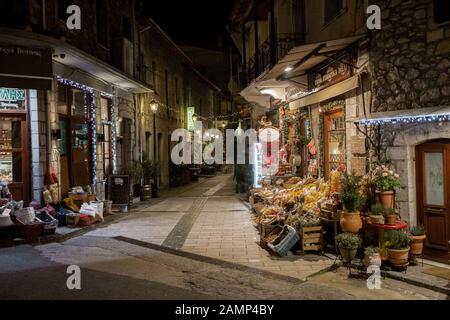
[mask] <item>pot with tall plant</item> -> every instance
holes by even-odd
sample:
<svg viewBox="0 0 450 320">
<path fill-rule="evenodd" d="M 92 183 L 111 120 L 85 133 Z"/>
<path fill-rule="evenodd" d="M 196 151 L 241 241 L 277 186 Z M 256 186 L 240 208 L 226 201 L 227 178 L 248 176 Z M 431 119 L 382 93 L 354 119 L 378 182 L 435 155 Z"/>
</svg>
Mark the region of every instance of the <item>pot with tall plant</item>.
<svg viewBox="0 0 450 320">
<path fill-rule="evenodd" d="M 150 186 L 151 188 L 151 197 L 155 197 L 156 189 L 155 182 L 156 184 L 155 177 L 158 178 L 159 174 L 160 174 L 158 161 L 157 163 L 151 160 L 147 160 L 142 163 L 143 175 L 144 185 L 146 186 Z"/>
<path fill-rule="evenodd" d="M 360 213 L 360 209 L 364 206 L 366 197 L 361 194 L 359 182 L 360 182 L 360 178 L 353 173 L 352 174 L 344 173 L 342 180 L 342 184 L 340 196 L 342 202 L 344 207 L 344 211 L 340 223 L 341 227 L 344 232 L 354 233 L 358 233 L 362 226 L 362 221 Z"/>
<path fill-rule="evenodd" d="M 421 225 L 417 225 L 417 226 L 412 227 L 410 231 L 410 240 L 411 238 L 410 247 L 410 251 L 411 255 L 417 256 L 421 256 L 423 251 L 423 245 L 426 238 L 425 228 Z"/>
<path fill-rule="evenodd" d="M 343 261 L 345 264 L 349 264 L 355 257 L 358 249 L 362 242 L 361 238 L 357 234 L 349 233 L 341 233 L 335 237 L 336 243 L 340 253 Z"/>
<path fill-rule="evenodd" d="M 386 165 L 382 165 L 376 167 L 371 174 L 371 178 L 376 187 L 376 192 L 378 200 L 383 206 L 385 208 L 394 208 L 395 189 L 401 187 L 400 179 L 399 175 Z"/>
<path fill-rule="evenodd" d="M 387 230 L 385 235 L 386 245 L 389 260 L 390 264 L 394 267 L 404 267 L 408 265 L 409 255 L 410 248 L 409 245 L 410 240 L 408 235 L 405 231 L 401 230 Z"/>
<path fill-rule="evenodd" d="M 140 197 L 142 184 L 143 172 L 142 165 L 136 162 L 132 162 L 128 164 L 121 167 L 123 168 L 120 170 L 120 174 L 129 176 L 130 180 L 130 185 L 134 187 L 130 191 L 130 196 L 139 197 Z"/>
</svg>

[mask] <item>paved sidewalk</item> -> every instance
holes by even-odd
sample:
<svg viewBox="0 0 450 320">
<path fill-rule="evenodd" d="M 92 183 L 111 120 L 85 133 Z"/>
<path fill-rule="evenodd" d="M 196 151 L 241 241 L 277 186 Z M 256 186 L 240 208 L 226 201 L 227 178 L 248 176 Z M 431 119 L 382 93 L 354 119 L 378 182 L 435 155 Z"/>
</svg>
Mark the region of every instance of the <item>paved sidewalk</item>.
<svg viewBox="0 0 450 320">
<path fill-rule="evenodd" d="M 165 193 L 157 204 L 142 205 L 136 212 L 121 219 L 117 222 L 104 227 L 100 226 L 85 235 L 100 237 L 116 237 L 120 236 L 145 242 L 164 246 L 247 266 L 303 280 L 307 277 L 331 266 L 333 261 L 323 256 L 315 255 L 297 256 L 293 255 L 282 258 L 273 255 L 259 246 L 259 234 L 253 225 L 251 212 L 236 195 L 232 175 L 219 175 L 204 180 L 196 184 Z"/>
</svg>

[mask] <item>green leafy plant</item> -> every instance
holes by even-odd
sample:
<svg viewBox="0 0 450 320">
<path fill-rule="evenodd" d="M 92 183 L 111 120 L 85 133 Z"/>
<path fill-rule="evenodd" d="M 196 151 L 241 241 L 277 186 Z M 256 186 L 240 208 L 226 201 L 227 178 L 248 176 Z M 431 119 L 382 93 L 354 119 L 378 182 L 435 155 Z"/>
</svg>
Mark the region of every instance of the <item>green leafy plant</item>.
<svg viewBox="0 0 450 320">
<path fill-rule="evenodd" d="M 367 247 L 366 247 L 364 251 L 366 256 L 369 256 L 375 254 L 380 253 L 380 249 L 377 247 L 369 246 Z"/>
<path fill-rule="evenodd" d="M 373 205 L 372 204 L 371 211 L 371 215 L 376 216 L 381 216 L 383 215 L 385 210 L 382 204 L 378 203 Z"/>
<path fill-rule="evenodd" d="M 147 160 L 142 163 L 143 176 L 145 184 L 146 183 L 151 183 L 149 182 L 153 179 L 155 172 L 157 177 L 160 175 L 159 164 L 158 162 L 155 162 L 151 160 Z"/>
<path fill-rule="evenodd" d="M 409 238 L 407 233 L 402 230 L 387 230 L 385 234 L 386 246 L 387 248 L 391 249 L 400 250 L 408 248 L 410 239 Z"/>
<path fill-rule="evenodd" d="M 344 173 L 342 180 L 341 195 L 340 193 L 341 200 L 347 212 L 354 212 L 360 210 L 364 206 L 366 201 L 366 197 L 360 193 L 360 178 L 353 173 L 352 174 Z"/>
<path fill-rule="evenodd" d="M 374 184 L 379 191 L 391 191 L 397 188 L 401 187 L 400 179 L 399 175 L 392 170 L 392 169 L 385 165 L 381 165 L 376 167 L 371 173 L 371 179 Z"/>
<path fill-rule="evenodd" d="M 420 236 L 425 235 L 425 227 L 421 225 L 419 225 L 412 227 L 410 230 L 411 235 L 414 236 Z"/>
<path fill-rule="evenodd" d="M 339 248 L 352 249 L 356 249 L 361 245 L 362 241 L 359 235 L 350 233 L 341 233 L 335 237 L 336 242 Z"/>
<path fill-rule="evenodd" d="M 128 175 L 132 181 L 133 184 L 140 184 L 144 174 L 143 169 L 141 164 L 137 162 L 131 162 L 121 167 L 120 174 L 124 175 Z"/>
</svg>

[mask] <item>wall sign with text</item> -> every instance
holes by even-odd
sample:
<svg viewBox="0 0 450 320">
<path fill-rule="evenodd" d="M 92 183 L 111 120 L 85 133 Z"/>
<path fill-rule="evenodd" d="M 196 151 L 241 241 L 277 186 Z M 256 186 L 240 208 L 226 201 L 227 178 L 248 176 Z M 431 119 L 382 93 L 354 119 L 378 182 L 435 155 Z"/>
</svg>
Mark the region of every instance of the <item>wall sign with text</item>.
<svg viewBox="0 0 450 320">
<path fill-rule="evenodd" d="M 23 110 L 25 109 L 25 105 L 26 97 L 25 90 L 12 88 L 0 88 L 0 109 L 12 109 L 12 110 L 16 109 Z"/>
</svg>

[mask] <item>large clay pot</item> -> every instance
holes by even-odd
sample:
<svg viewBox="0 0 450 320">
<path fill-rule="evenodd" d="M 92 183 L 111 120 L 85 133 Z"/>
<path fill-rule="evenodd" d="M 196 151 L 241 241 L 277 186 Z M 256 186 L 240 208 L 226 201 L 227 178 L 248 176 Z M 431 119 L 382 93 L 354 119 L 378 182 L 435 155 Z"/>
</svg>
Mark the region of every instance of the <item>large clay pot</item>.
<svg viewBox="0 0 450 320">
<path fill-rule="evenodd" d="M 361 220 L 360 212 L 343 212 L 343 215 L 340 221 L 340 225 L 341 227 L 344 232 L 353 233 L 358 233 L 359 231 L 362 227 L 362 218 Z"/>
<path fill-rule="evenodd" d="M 394 206 L 394 191 L 390 190 L 392 191 L 378 191 L 377 193 L 379 202 L 383 205 L 384 208 L 393 208 Z"/>
<path fill-rule="evenodd" d="M 398 249 L 387 249 L 388 253 L 388 256 L 390 264 L 395 267 L 403 267 L 407 265 L 408 264 L 410 247 L 403 249 L 396 250 Z"/>
<path fill-rule="evenodd" d="M 419 236 L 411 236 L 410 251 L 411 255 L 418 255 L 418 256 L 422 255 L 423 247 L 424 240 L 426 239 L 426 235 L 421 235 Z"/>
<path fill-rule="evenodd" d="M 357 251 L 357 249 L 352 249 L 338 247 L 340 252 L 344 263 L 348 264 L 349 263 L 355 258 Z"/>
<path fill-rule="evenodd" d="M 380 267 L 381 267 L 382 261 L 379 253 L 375 253 L 371 255 L 366 255 L 362 261 L 363 264 L 366 268 L 370 266 L 370 265 L 374 265 Z"/>
</svg>

